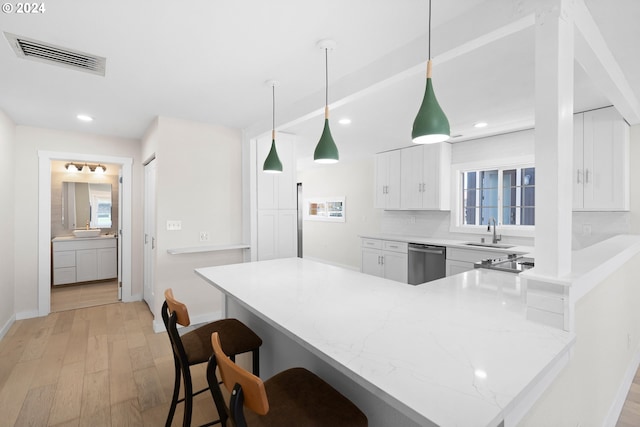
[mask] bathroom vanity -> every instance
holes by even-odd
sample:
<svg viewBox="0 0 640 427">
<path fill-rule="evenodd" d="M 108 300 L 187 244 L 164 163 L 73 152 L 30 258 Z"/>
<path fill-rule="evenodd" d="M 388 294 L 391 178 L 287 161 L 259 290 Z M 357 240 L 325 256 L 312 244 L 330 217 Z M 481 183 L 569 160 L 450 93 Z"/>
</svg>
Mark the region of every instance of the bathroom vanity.
<svg viewBox="0 0 640 427">
<path fill-rule="evenodd" d="M 52 282 L 54 286 L 59 285 L 117 278 L 117 244 L 116 237 L 104 235 L 90 238 L 64 237 L 57 237 L 52 240 Z"/>
</svg>

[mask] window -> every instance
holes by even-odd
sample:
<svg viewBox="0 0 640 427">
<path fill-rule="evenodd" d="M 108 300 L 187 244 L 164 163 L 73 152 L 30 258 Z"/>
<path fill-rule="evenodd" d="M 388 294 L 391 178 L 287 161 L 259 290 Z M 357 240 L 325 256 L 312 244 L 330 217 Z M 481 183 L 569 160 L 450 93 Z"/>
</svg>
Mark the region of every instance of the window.
<svg viewBox="0 0 640 427">
<path fill-rule="evenodd" d="M 487 225 L 493 217 L 499 224 L 520 226 L 527 225 L 532 227 L 535 223 L 535 167 L 524 167 L 520 168 L 511 168 L 483 170 L 462 171 L 462 225 Z"/>
</svg>

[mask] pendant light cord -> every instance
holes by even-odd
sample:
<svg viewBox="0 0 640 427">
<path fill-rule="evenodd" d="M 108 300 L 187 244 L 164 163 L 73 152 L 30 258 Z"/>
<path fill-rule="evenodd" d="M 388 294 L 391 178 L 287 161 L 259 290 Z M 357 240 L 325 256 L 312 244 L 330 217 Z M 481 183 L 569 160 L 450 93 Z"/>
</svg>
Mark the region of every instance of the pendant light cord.
<svg viewBox="0 0 640 427">
<path fill-rule="evenodd" d="M 428 46 L 428 59 L 431 60 L 431 0 L 429 0 L 429 11 L 428 30 L 429 35 Z"/>
<path fill-rule="evenodd" d="M 275 83 L 272 87 L 272 127 L 273 133 L 275 136 Z"/>
<path fill-rule="evenodd" d="M 325 103 L 326 111 L 325 116 L 328 116 L 328 48 L 325 48 Z M 327 118 L 329 117 L 324 117 Z"/>
</svg>

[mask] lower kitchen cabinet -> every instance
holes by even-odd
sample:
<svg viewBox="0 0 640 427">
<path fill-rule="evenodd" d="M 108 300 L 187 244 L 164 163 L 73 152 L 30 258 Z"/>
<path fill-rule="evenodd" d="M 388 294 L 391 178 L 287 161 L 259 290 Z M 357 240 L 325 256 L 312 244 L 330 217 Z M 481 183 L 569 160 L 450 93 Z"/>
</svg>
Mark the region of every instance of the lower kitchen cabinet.
<svg viewBox="0 0 640 427">
<path fill-rule="evenodd" d="M 117 242 L 115 238 L 101 237 L 96 239 L 60 238 L 53 239 L 53 255 L 52 259 L 53 275 L 53 286 L 58 285 L 115 278 L 117 277 Z"/>
<path fill-rule="evenodd" d="M 362 253 L 361 272 L 377 276 L 404 283 L 408 283 L 408 246 L 406 242 L 400 242 L 374 239 L 362 238 Z"/>
</svg>

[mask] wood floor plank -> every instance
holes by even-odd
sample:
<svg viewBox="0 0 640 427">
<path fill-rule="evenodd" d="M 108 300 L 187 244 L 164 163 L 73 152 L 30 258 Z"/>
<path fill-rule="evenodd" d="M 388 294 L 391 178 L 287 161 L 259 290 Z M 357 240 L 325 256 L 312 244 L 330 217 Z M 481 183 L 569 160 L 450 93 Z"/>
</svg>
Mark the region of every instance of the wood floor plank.
<svg viewBox="0 0 640 427">
<path fill-rule="evenodd" d="M 132 368 L 135 371 L 140 369 L 147 368 L 155 366 L 154 360 L 149 347 L 146 343 L 145 339 L 145 345 L 138 347 L 130 348 L 129 351 Z"/>
<path fill-rule="evenodd" d="M 48 424 L 49 416 L 55 393 L 56 384 L 49 384 L 39 387 L 30 389 L 25 399 L 15 424 L 17 426 L 45 426 Z"/>
<path fill-rule="evenodd" d="M 63 334 L 51 335 L 42 357 L 38 365 L 37 370 L 31 385 L 32 388 L 52 384 L 56 384 L 59 378 L 62 368 L 70 333 L 68 332 Z"/>
<path fill-rule="evenodd" d="M 82 393 L 84 382 L 84 360 L 63 365 L 58 381 L 50 416 L 49 423 L 53 425 L 71 421 L 75 419 L 79 419 L 82 405 Z"/>
<path fill-rule="evenodd" d="M 142 414 L 139 407 L 138 399 L 129 399 L 131 400 L 123 401 L 111 406 L 111 427 L 140 427 L 144 426 Z M 163 423 L 158 423 L 157 426 L 163 425 Z"/>
<path fill-rule="evenodd" d="M 120 340 L 109 343 L 109 361 L 110 383 L 110 402 L 112 405 L 117 403 L 138 397 L 137 392 L 137 386 L 133 377 L 133 371 L 130 359 L 128 346 L 126 340 Z"/>
<path fill-rule="evenodd" d="M 44 352 L 48 343 L 49 339 L 53 332 L 53 328 L 46 328 L 44 329 L 40 329 L 36 331 L 31 336 L 31 338 L 27 343 L 23 352 L 20 360 L 23 361 L 40 359 Z"/>
<path fill-rule="evenodd" d="M 90 373 L 85 374 L 82 393 L 83 394 L 80 419 L 80 425 L 111 425 L 110 413 L 111 409 L 110 398 L 110 387 L 108 371 L 104 370 L 103 371 Z M 94 424 L 86 423 L 91 420 Z"/>
<path fill-rule="evenodd" d="M 106 334 L 104 335 L 97 335 L 95 336 L 89 335 L 87 339 L 87 353 L 85 367 L 85 372 L 91 373 L 109 369 L 109 360 L 108 339 Z"/>
<path fill-rule="evenodd" d="M 167 396 L 165 395 L 161 381 L 155 366 L 143 369 L 134 372 L 134 376 L 138 392 L 138 399 L 141 411 L 160 405 L 168 400 Z"/>
<path fill-rule="evenodd" d="M 14 425 L 19 413 L 21 407 L 29 391 L 30 385 L 36 370 L 38 362 L 37 360 L 29 360 L 31 361 L 18 362 L 0 391 L 0 426 L 9 426 Z"/>
</svg>

